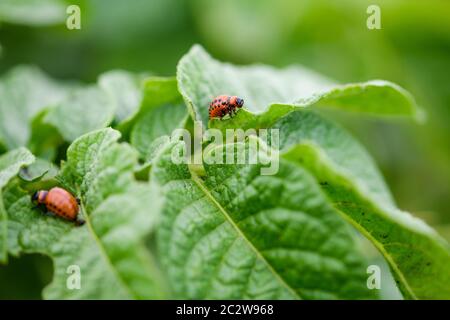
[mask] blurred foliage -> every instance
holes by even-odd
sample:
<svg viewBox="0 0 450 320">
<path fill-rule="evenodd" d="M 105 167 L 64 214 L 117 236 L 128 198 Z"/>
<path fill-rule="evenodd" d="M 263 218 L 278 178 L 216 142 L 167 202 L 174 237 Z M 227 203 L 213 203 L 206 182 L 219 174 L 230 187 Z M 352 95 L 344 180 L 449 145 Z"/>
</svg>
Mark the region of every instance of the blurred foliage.
<svg viewBox="0 0 450 320">
<path fill-rule="evenodd" d="M 18 64 L 35 64 L 56 78 L 67 78 L 89 82 L 94 81 L 100 73 L 112 69 L 122 69 L 138 72 L 148 71 L 161 75 L 174 75 L 177 62 L 193 43 L 200 43 L 216 57 L 239 64 L 259 62 L 280 66 L 292 64 L 303 64 L 341 82 L 353 82 L 379 78 L 396 82 L 410 91 L 428 114 L 427 122 L 422 125 L 406 122 L 383 122 L 370 118 L 361 121 L 360 117 L 331 113 L 329 117 L 339 117 L 363 142 L 376 159 L 391 188 L 400 207 L 415 213 L 437 228 L 446 237 L 450 240 L 450 165 L 450 18 L 450 2 L 439 0 L 422 1 L 400 0 L 380 0 L 382 30 L 370 30 L 366 28 L 367 6 L 374 1 L 360 0 L 305 0 L 271 0 L 131 0 L 66 0 L 1 0 L 0 5 L 0 73 Z M 65 26 L 65 6 L 77 3 L 81 8 L 82 30 L 68 30 Z"/>
<path fill-rule="evenodd" d="M 50 258 L 37 254 L 31 254 L 29 255 L 25 255 L 19 258 L 10 257 L 8 265 L 0 267 L 0 283 L 2 284 L 0 287 L 0 300 L 5 299 L 42 299 L 41 292 L 43 287 L 49 284 L 52 278 L 53 268 Z M 14 281 L 10 281 L 10 279 L 14 279 Z"/>
</svg>

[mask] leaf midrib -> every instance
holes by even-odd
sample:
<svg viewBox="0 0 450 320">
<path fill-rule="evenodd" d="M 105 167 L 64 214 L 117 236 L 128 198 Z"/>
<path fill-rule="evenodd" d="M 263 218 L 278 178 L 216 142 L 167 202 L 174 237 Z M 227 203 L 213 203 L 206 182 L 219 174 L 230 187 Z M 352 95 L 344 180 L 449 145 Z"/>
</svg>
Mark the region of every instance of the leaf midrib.
<svg viewBox="0 0 450 320">
<path fill-rule="evenodd" d="M 416 295 L 411 287 L 409 282 L 398 264 L 389 252 L 385 248 L 383 244 L 373 237 L 369 230 L 362 226 L 349 215 L 345 212 L 336 206 L 336 202 L 327 195 L 333 205 L 333 207 L 342 218 L 353 226 L 369 240 L 370 240 L 388 262 L 390 266 L 399 279 L 401 283 L 404 287 L 407 293 L 412 299 L 416 300 L 420 299 Z M 358 197 L 372 204 L 377 211 L 382 214 L 384 219 L 390 220 L 394 223 L 402 227 L 406 227 L 400 223 L 400 222 L 385 214 L 384 209 L 378 206 L 375 200 L 372 196 L 366 194 L 357 183 L 355 183 L 344 174 L 331 162 L 325 158 L 323 154 L 319 153 L 318 156 L 323 164 L 326 166 L 335 174 L 346 181 L 356 193 Z M 296 161 L 290 161 L 298 166 L 300 164 Z M 309 147 L 308 144 L 299 143 L 298 145 L 304 145 Z M 417 232 L 417 230 L 411 230 L 411 232 Z M 314 152 L 318 151 L 313 147 Z M 424 234 L 425 236 L 429 235 Z"/>
<path fill-rule="evenodd" d="M 213 196 L 209 191 L 204 185 L 201 179 L 193 172 L 189 165 L 189 172 L 190 170 L 192 180 L 200 189 L 206 196 L 218 209 L 223 215 L 226 219 L 247 244 L 252 251 L 254 251 L 255 255 L 266 265 L 269 270 L 282 286 L 286 288 L 292 295 L 298 299 L 303 299 L 276 271 L 261 253 L 257 249 L 249 239 L 245 235 L 235 222 L 217 200 Z"/>
<path fill-rule="evenodd" d="M 408 281 L 393 258 L 379 241 L 371 235 L 371 233 L 351 218 L 345 213 L 337 208 L 333 205 L 337 212 L 341 216 L 372 242 L 374 245 L 381 253 L 388 262 L 391 267 L 395 272 L 408 293 L 414 300 L 418 300 L 418 298 L 415 294 L 413 290 L 410 286 Z"/>
<path fill-rule="evenodd" d="M 123 279 L 118 272 L 114 266 L 107 253 L 106 250 L 100 240 L 92 226 L 89 215 L 88 215 L 84 205 L 83 201 L 81 201 L 81 205 L 88 230 L 92 237 L 94 241 L 97 245 L 99 249 L 100 253 L 111 270 L 111 271 L 127 292 L 132 298 L 136 299 L 137 297 L 132 291 L 130 287 L 128 285 Z"/>
<path fill-rule="evenodd" d="M 106 250 L 103 245 L 93 228 L 92 224 L 90 220 L 90 216 L 86 210 L 84 202 L 81 198 L 81 203 L 80 205 L 83 212 L 86 223 L 88 230 L 94 241 L 97 245 L 99 249 L 100 253 L 104 259 L 106 263 L 117 280 L 121 283 L 123 287 L 129 295 L 132 298 L 136 299 L 137 297 L 128 285 L 123 279 L 116 269 L 109 257 Z M 93 161 L 95 162 L 90 163 L 88 167 L 84 169 L 85 173 L 84 177 L 89 174 L 97 164 L 97 161 Z M 100 144 L 102 146 L 105 139 L 106 135 L 104 135 Z M 100 153 L 101 148 L 100 148 L 96 154 Z M 78 187 L 78 194 L 81 193 Z M 82 180 L 84 183 L 84 178 Z"/>
</svg>

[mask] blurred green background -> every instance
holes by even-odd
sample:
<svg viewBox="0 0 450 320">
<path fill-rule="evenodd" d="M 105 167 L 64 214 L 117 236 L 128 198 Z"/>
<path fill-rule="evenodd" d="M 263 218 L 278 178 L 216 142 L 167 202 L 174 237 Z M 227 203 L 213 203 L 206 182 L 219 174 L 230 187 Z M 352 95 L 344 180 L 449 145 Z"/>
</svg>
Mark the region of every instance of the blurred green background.
<svg viewBox="0 0 450 320">
<path fill-rule="evenodd" d="M 349 128 L 363 143 L 376 160 L 400 207 L 422 218 L 438 230 L 445 238 L 450 239 L 450 142 L 450 1 L 390 0 L 383 1 L 347 0 L 276 0 L 96 0 L 76 1 L 48 0 L 0 0 L 0 73 L 18 64 L 35 64 L 55 78 L 94 81 L 99 73 L 112 69 L 124 69 L 137 72 L 148 71 L 161 75 L 175 75 L 177 61 L 195 43 L 200 43 L 216 58 L 238 64 L 263 63 L 281 67 L 293 64 L 303 64 L 340 82 L 354 82 L 372 79 L 386 79 L 397 83 L 409 90 L 427 113 L 427 122 L 419 124 L 404 120 L 382 120 L 346 114 L 333 114 Z M 35 273 L 51 264 L 47 259 L 29 257 L 30 261 L 13 260 L 7 268 L 0 268 L 0 284 L 8 283 L 1 280 L 9 278 L 13 268 L 23 271 L 33 265 L 32 271 L 26 272 L 30 288 L 40 287 L 50 280 L 51 271 Z M 25 290 L 19 285 L 0 285 L 0 298 L 39 298 L 39 290 Z M 66 9 L 69 4 L 78 4 L 81 9 L 81 30 L 68 30 L 65 25 Z M 381 7 L 381 30 L 369 30 L 366 26 L 367 8 L 372 3 Z"/>
</svg>

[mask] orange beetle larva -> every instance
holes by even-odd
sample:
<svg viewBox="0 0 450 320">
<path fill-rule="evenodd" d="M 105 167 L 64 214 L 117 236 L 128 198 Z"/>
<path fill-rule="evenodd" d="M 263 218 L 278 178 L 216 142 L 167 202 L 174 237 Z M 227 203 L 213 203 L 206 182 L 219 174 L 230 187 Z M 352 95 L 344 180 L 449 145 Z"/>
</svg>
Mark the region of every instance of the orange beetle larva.
<svg viewBox="0 0 450 320">
<path fill-rule="evenodd" d="M 210 104 L 209 109 L 209 119 L 215 118 L 219 118 L 221 119 L 228 114 L 231 118 L 235 114 L 239 108 L 242 108 L 244 101 L 243 99 L 236 96 L 221 95 L 216 97 Z"/>
<path fill-rule="evenodd" d="M 78 220 L 79 207 L 78 200 L 70 193 L 64 189 L 58 187 L 54 187 L 48 191 L 42 190 L 35 192 L 32 197 L 32 201 L 46 206 L 47 210 L 60 217 L 67 220 L 75 222 L 78 226 L 84 224 L 84 220 Z"/>
</svg>

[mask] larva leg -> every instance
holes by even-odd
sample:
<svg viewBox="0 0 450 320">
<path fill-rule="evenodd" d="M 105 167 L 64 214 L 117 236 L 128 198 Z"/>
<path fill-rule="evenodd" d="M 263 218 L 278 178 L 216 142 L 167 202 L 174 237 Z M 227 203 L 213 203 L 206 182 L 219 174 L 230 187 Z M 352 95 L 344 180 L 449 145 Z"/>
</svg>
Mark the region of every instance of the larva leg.
<svg viewBox="0 0 450 320">
<path fill-rule="evenodd" d="M 81 219 L 77 219 L 76 221 L 75 219 L 75 225 L 77 226 L 81 226 L 85 224 L 85 220 Z"/>
<path fill-rule="evenodd" d="M 54 212 L 49 211 L 46 209 L 44 210 L 40 210 L 40 211 L 43 216 L 56 217 L 56 214 L 52 213 Z"/>
</svg>

